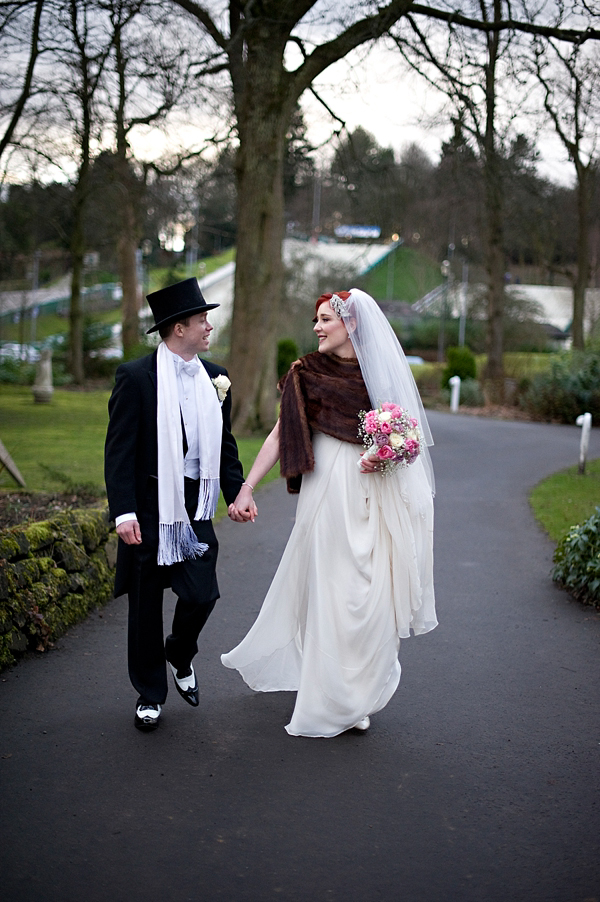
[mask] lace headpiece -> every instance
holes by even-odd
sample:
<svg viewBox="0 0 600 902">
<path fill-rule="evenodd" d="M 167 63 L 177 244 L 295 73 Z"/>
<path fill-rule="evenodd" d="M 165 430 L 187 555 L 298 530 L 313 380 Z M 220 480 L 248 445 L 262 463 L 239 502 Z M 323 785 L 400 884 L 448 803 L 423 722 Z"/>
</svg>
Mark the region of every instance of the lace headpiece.
<svg viewBox="0 0 600 902">
<path fill-rule="evenodd" d="M 343 299 L 338 295 L 334 293 L 329 301 L 330 305 L 338 317 L 340 319 L 346 310 L 346 308 Z"/>
</svg>

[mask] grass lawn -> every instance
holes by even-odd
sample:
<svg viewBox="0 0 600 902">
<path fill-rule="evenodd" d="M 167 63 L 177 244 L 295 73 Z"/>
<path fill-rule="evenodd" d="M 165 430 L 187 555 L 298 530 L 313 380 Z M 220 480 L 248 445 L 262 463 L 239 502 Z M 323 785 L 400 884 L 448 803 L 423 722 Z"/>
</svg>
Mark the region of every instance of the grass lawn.
<svg viewBox="0 0 600 902">
<path fill-rule="evenodd" d="M 563 537 L 571 526 L 585 521 L 593 514 L 596 506 L 600 505 L 600 459 L 587 462 L 585 476 L 578 475 L 577 465 L 554 474 L 541 482 L 534 488 L 530 496 L 530 500 L 536 517 L 552 539 L 557 542 Z"/>
<path fill-rule="evenodd" d="M 72 484 L 91 484 L 103 487 L 103 450 L 108 418 L 107 407 L 109 391 L 78 392 L 57 389 L 50 404 L 34 404 L 30 387 L 0 385 L 0 438 L 15 462 L 26 482 L 28 491 L 63 491 L 65 484 L 46 471 L 45 467 L 64 475 Z M 262 437 L 240 439 L 238 443 L 244 472 L 248 471 L 262 443 Z M 0 491 L 14 491 L 19 488 L 5 468 L 0 473 Z M 266 482 L 278 477 L 280 469 L 276 466 L 266 478 Z M 218 516 L 225 514 L 225 506 L 221 497 Z"/>
<path fill-rule="evenodd" d="M 167 267 L 150 269 L 148 291 L 154 291 L 162 287 L 169 272 L 171 280 L 182 280 L 193 275 L 201 278 L 235 259 L 235 248 L 230 248 L 223 253 L 199 260 L 192 272 L 184 264 L 171 270 Z M 36 343 L 41 342 L 51 336 L 68 333 L 69 329 L 68 317 L 46 312 L 42 304 L 36 323 L 35 330 Z M 21 336 L 21 325 L 4 316 L 0 324 L 0 340 L 20 343 L 22 337 L 25 343 L 29 343 L 31 339 L 31 322 L 28 318 Z M 115 308 L 101 313 L 94 313 L 91 318 L 96 322 L 104 322 L 112 325 L 121 322 L 121 307 L 118 301 Z M 116 273 L 111 275 L 115 282 L 119 279 Z"/>
<path fill-rule="evenodd" d="M 200 279 L 235 259 L 235 248 L 230 248 L 220 254 L 205 258 L 199 261 L 193 269 L 186 267 L 184 261 L 181 261 L 181 265 L 170 269 L 167 267 L 151 269 L 149 275 L 149 291 L 155 291 L 162 287 L 168 274 L 171 273 L 171 278 L 175 273 L 177 281 L 194 276 Z"/>
<path fill-rule="evenodd" d="M 365 290 L 378 300 L 392 299 L 413 302 L 422 297 L 442 282 L 442 278 L 439 265 L 416 249 L 399 246 L 392 254 L 373 267 L 360 281 Z M 390 287 L 392 296 L 389 298 Z"/>
</svg>

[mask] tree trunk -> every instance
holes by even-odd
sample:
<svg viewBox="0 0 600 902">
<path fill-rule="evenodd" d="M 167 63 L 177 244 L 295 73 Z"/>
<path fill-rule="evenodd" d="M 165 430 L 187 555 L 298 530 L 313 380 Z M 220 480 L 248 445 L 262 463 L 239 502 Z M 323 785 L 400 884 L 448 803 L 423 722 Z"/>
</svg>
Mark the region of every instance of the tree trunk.
<svg viewBox="0 0 600 902">
<path fill-rule="evenodd" d="M 585 302 L 585 296 L 590 277 L 589 224 L 589 181 L 590 170 L 579 163 L 577 167 L 577 203 L 578 225 L 577 262 L 577 274 L 573 288 L 572 346 L 578 350 L 583 350 L 585 346 L 584 324 Z"/>
<path fill-rule="evenodd" d="M 485 214 L 486 220 L 484 256 L 488 283 L 488 317 L 486 342 L 487 364 L 484 376 L 486 396 L 493 403 L 502 403 L 504 397 L 503 334 L 504 300 L 503 205 L 501 165 L 496 144 L 495 119 L 496 113 L 496 68 L 500 39 L 499 32 L 489 34 L 485 89 L 486 99 L 486 121 L 484 141 L 484 168 Z M 501 0 L 494 0 L 494 21 L 500 21 L 502 12 Z"/>
<path fill-rule="evenodd" d="M 236 165 L 237 189 L 237 223 L 238 241 L 235 282 L 235 302 L 232 322 L 231 367 L 234 404 L 232 414 L 233 428 L 242 433 L 271 428 L 275 419 L 276 385 L 276 349 L 278 320 L 283 288 L 282 242 L 284 235 L 283 166 L 284 137 L 291 113 L 282 82 L 284 74 L 280 64 L 281 56 L 273 52 L 272 42 L 266 40 L 248 48 L 243 88 L 236 91 L 236 107 L 240 144 Z"/>
<path fill-rule="evenodd" d="M 81 177 L 75 189 L 74 220 L 71 242 L 72 268 L 71 291 L 69 314 L 69 369 L 75 383 L 81 385 L 84 380 L 83 353 L 83 321 L 82 288 L 84 265 L 85 242 L 83 224 L 83 213 L 84 207 L 83 186 Z"/>
<path fill-rule="evenodd" d="M 488 284 L 487 325 L 486 343 L 487 363 L 484 377 L 486 393 L 492 403 L 502 403 L 504 394 L 503 339 L 504 311 L 504 273 L 503 230 L 503 202 L 498 161 L 495 155 L 485 161 L 484 172 L 486 207 L 485 264 Z"/>
<path fill-rule="evenodd" d="M 139 342 L 139 321 L 138 312 L 140 307 L 138 292 L 136 250 L 137 246 L 137 233 L 135 212 L 127 186 L 120 181 L 123 190 L 124 197 L 120 214 L 120 233 L 117 239 L 117 253 L 119 273 L 123 293 L 122 302 L 122 339 L 124 358 L 128 359 Z"/>
<path fill-rule="evenodd" d="M 129 162 L 129 148 L 127 132 L 125 108 L 127 96 L 127 86 L 126 79 L 127 59 L 123 52 L 122 37 L 123 24 L 119 23 L 115 28 L 114 41 L 119 89 L 115 120 L 116 138 L 116 174 L 121 196 L 119 216 L 119 233 L 117 237 L 117 259 L 123 295 L 122 300 L 122 341 L 124 358 L 128 359 L 139 342 L 139 324 L 138 313 L 140 306 L 138 294 L 136 252 L 138 241 L 138 234 L 135 198 L 135 177 Z"/>
</svg>

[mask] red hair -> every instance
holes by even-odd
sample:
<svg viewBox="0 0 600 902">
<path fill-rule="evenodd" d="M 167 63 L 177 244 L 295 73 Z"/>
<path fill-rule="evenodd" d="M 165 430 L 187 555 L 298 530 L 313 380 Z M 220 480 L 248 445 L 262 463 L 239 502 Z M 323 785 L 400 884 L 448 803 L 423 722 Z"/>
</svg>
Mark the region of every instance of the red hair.
<svg viewBox="0 0 600 902">
<path fill-rule="evenodd" d="M 321 304 L 329 302 L 333 296 L 332 292 L 323 294 L 317 299 L 315 307 L 315 322 L 318 311 Z M 339 291 L 334 293 L 345 302 L 350 296 L 350 292 L 346 291 Z"/>
</svg>

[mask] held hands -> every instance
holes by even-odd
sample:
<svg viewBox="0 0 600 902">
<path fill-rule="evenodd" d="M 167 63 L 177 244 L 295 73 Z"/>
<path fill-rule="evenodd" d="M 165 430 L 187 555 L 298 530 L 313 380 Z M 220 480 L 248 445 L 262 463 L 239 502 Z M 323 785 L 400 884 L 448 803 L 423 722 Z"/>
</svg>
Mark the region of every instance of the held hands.
<svg viewBox="0 0 600 902">
<path fill-rule="evenodd" d="M 252 496 L 252 489 L 247 485 L 243 485 L 240 490 L 235 500 L 228 508 L 228 516 L 235 522 L 245 523 L 249 521 L 254 522 L 258 512 L 256 505 Z"/>
</svg>

